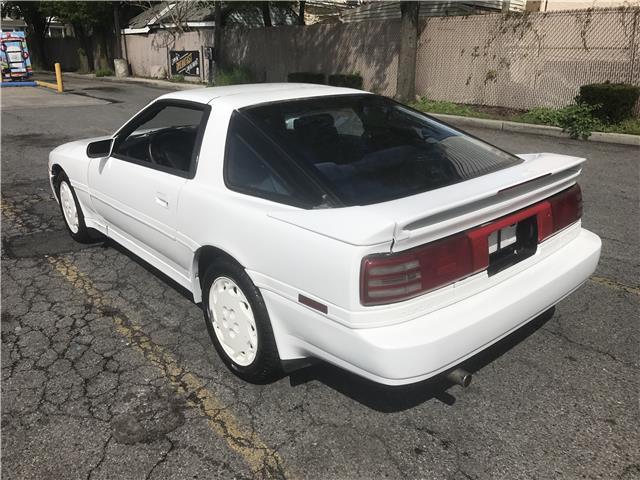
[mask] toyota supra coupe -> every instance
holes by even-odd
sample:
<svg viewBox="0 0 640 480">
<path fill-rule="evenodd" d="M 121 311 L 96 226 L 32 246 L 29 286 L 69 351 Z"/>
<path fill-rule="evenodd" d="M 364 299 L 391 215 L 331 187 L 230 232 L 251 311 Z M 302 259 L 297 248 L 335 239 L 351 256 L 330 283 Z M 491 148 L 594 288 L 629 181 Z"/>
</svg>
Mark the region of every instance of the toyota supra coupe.
<svg viewBox="0 0 640 480">
<path fill-rule="evenodd" d="M 584 159 L 550 153 L 513 155 L 388 98 L 356 90 L 328 86 L 286 83 L 204 88 L 162 95 L 140 111 L 111 136 L 70 142 L 52 150 L 48 162 L 51 184 L 70 235 L 77 241 L 89 241 L 94 230 L 115 241 L 192 292 L 194 301 L 202 306 L 209 335 L 222 361 L 238 376 L 250 382 L 266 382 L 287 369 L 311 359 L 321 359 L 379 383 L 395 386 L 417 382 L 441 374 L 460 373 L 459 364 L 553 307 L 592 275 L 600 258 L 600 238 L 581 227 L 582 197 L 578 182 Z"/>
</svg>

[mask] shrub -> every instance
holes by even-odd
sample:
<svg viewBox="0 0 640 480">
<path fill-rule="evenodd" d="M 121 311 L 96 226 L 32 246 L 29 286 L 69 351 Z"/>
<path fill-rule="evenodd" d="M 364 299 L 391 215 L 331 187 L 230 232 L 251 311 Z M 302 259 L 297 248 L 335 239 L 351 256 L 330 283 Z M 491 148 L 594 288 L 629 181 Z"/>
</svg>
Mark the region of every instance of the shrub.
<svg viewBox="0 0 640 480">
<path fill-rule="evenodd" d="M 577 103 L 560 109 L 561 113 L 560 124 L 564 131 L 568 132 L 572 138 L 579 138 L 586 139 L 590 136 L 592 131 L 597 129 L 601 122 L 594 116 L 594 106 L 583 103 Z"/>
<path fill-rule="evenodd" d="M 253 83 L 254 79 L 252 72 L 249 68 L 242 66 L 231 66 L 220 69 L 215 76 L 215 85 L 218 86 L 242 84 Z"/>
<path fill-rule="evenodd" d="M 599 129 L 601 123 L 593 114 L 595 107 L 584 103 L 577 103 L 558 109 L 543 107 L 536 108 L 529 111 L 520 116 L 517 120 L 521 122 L 547 125 L 560 127 L 565 131 L 569 133 L 572 138 L 588 138 L 594 130 Z"/>
<path fill-rule="evenodd" d="M 363 81 L 362 77 L 358 74 L 334 74 L 328 76 L 328 84 L 334 86 L 352 88 L 361 90 L 363 87 Z"/>
<path fill-rule="evenodd" d="M 634 107 L 640 96 L 640 87 L 628 84 L 604 82 L 604 83 L 585 85 L 580 87 L 580 93 L 576 98 L 576 102 L 591 105 L 594 109 L 594 115 L 603 122 L 612 124 L 620 122 L 633 116 Z"/>
<path fill-rule="evenodd" d="M 325 84 L 325 73 L 300 72 L 294 72 L 288 74 L 287 79 L 288 82 L 302 83 Z"/>
<path fill-rule="evenodd" d="M 107 69 L 103 68 L 101 69 L 97 69 L 95 72 L 95 76 L 97 77 L 101 77 L 112 76 L 115 74 L 114 73 L 111 69 Z"/>
</svg>

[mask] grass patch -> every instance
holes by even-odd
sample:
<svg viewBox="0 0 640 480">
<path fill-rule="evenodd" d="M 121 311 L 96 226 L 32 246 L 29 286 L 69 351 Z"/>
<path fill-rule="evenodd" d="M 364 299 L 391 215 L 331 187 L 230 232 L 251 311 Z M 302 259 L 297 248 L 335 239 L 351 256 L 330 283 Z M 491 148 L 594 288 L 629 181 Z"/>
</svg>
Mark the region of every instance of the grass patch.
<svg viewBox="0 0 640 480">
<path fill-rule="evenodd" d="M 640 118 L 631 118 L 623 121 L 617 124 L 611 125 L 603 125 L 597 130 L 599 131 L 613 133 L 619 133 L 635 135 L 640 135 Z"/>
<path fill-rule="evenodd" d="M 216 72 L 214 85 L 219 86 L 243 84 L 254 83 L 253 74 L 249 68 L 241 66 L 231 66 L 220 69 L 217 73 Z"/>
<path fill-rule="evenodd" d="M 505 108 L 503 113 L 498 109 L 494 109 L 487 107 L 460 104 L 444 101 L 436 101 L 422 98 L 418 101 L 413 103 L 412 107 L 427 113 L 445 114 L 479 118 L 491 119 L 560 127 L 567 132 L 574 138 L 588 138 L 592 131 L 640 135 L 640 119 L 636 118 L 628 119 L 616 124 L 605 124 L 596 117 L 592 106 L 579 103 L 560 108 L 538 107 L 522 113 L 510 112 Z"/>
<path fill-rule="evenodd" d="M 114 72 L 110 69 L 97 69 L 95 72 L 95 76 L 97 77 L 101 77 L 114 76 Z"/>
<path fill-rule="evenodd" d="M 445 114 L 481 118 L 490 118 L 490 116 L 470 106 L 446 101 L 442 101 L 430 100 L 422 97 L 420 100 L 410 105 L 415 109 L 430 113 Z"/>
<path fill-rule="evenodd" d="M 180 74 L 178 75 L 173 75 L 170 79 L 170 81 L 178 83 L 184 83 L 185 81 L 185 76 Z"/>
</svg>

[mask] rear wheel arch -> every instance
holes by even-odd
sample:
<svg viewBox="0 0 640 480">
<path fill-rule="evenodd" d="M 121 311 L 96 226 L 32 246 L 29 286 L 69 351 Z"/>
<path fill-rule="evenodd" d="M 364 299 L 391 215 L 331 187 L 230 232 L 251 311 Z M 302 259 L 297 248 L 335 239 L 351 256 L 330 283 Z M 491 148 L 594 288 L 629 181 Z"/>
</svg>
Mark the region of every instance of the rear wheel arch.
<svg viewBox="0 0 640 480">
<path fill-rule="evenodd" d="M 202 300 L 202 287 L 205 274 L 209 266 L 217 260 L 221 259 L 225 259 L 235 263 L 242 267 L 244 266 L 238 260 L 228 253 L 220 248 L 209 245 L 206 245 L 199 248 L 194 255 L 192 267 L 192 288 L 195 302 L 199 304 Z"/>
</svg>

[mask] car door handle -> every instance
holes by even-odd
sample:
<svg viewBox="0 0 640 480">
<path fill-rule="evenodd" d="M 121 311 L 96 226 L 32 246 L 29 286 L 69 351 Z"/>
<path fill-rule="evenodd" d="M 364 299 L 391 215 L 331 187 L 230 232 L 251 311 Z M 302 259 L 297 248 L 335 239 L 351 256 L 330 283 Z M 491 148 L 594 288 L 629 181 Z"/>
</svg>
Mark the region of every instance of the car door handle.
<svg viewBox="0 0 640 480">
<path fill-rule="evenodd" d="M 164 208 L 169 208 L 169 202 L 165 199 L 159 196 L 157 196 L 156 195 L 155 200 L 156 203 Z"/>
</svg>

